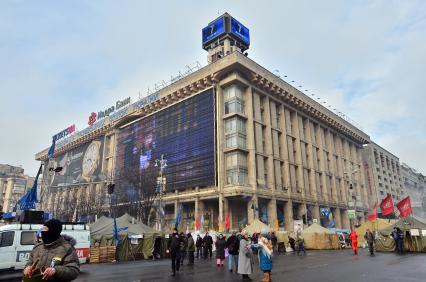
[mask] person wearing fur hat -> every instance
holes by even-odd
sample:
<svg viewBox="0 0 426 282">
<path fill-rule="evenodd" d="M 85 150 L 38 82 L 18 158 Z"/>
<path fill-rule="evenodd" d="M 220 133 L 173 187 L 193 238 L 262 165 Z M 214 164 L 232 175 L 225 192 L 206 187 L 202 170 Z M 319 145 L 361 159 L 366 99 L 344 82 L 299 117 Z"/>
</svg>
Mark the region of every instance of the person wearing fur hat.
<svg viewBox="0 0 426 282">
<path fill-rule="evenodd" d="M 272 261 L 273 249 L 271 241 L 266 238 L 268 237 L 261 235 L 259 235 L 258 239 L 258 243 L 256 244 L 251 245 L 252 250 L 258 250 L 259 264 L 260 270 L 263 271 L 263 277 L 262 282 L 270 282 L 271 280 Z"/>
<path fill-rule="evenodd" d="M 42 242 L 35 245 L 30 255 L 30 257 L 24 269 L 24 276 L 29 278 L 34 275 L 36 270 L 40 270 L 43 280 L 54 281 L 56 282 L 69 281 L 76 279 L 80 271 L 79 261 L 78 256 L 73 246 L 73 243 L 75 246 L 75 240 L 69 236 L 65 238 L 61 236 L 62 228 L 62 224 L 60 220 L 52 219 L 45 223 L 41 230 L 41 236 Z"/>
</svg>

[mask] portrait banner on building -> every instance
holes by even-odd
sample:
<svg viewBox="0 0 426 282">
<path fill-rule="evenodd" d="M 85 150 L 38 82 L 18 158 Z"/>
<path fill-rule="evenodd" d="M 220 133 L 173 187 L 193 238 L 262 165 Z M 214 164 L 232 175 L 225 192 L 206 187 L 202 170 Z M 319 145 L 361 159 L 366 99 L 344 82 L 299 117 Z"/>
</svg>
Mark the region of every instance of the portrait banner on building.
<svg viewBox="0 0 426 282">
<path fill-rule="evenodd" d="M 62 167 L 61 171 L 54 173 L 51 179 L 51 187 L 58 187 L 92 182 L 101 181 L 101 171 L 103 155 L 104 138 L 101 137 L 94 140 L 90 141 L 57 156 L 53 159 L 51 159 L 51 166 L 56 167 Z"/>
</svg>

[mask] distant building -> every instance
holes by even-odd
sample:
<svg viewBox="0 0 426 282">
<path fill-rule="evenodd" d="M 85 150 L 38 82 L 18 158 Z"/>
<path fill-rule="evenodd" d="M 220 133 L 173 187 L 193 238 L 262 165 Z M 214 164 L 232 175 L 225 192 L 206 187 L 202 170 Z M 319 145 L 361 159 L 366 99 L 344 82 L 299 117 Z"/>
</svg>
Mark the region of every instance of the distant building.
<svg viewBox="0 0 426 282">
<path fill-rule="evenodd" d="M 413 208 L 413 214 L 418 217 L 426 219 L 426 178 L 423 174 L 418 172 L 404 163 L 402 163 L 401 168 L 402 183 L 404 187 L 405 191 L 404 197 L 408 195 L 410 198 L 411 204 Z"/>
<path fill-rule="evenodd" d="M 16 208 L 18 200 L 22 197 L 28 188 L 32 186 L 34 179 L 35 178 L 24 175 L 24 169 L 20 167 L 13 166 L 5 164 L 0 164 L 0 211 L 7 212 L 13 211 Z"/>
<path fill-rule="evenodd" d="M 401 172 L 399 158 L 377 144 L 373 142 L 364 146 L 363 153 L 363 160 L 368 194 L 373 197 L 369 197 L 369 203 L 372 207 L 376 201 L 379 204 L 390 193 L 395 203 L 401 200 L 403 195 L 403 187 L 401 179 Z"/>
</svg>

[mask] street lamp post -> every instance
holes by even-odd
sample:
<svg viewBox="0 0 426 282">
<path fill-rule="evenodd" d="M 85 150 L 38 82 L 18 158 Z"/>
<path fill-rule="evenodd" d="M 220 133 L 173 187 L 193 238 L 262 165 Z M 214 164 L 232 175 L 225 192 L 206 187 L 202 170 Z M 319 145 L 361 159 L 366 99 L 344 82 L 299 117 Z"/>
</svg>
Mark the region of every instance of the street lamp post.
<svg viewBox="0 0 426 282">
<path fill-rule="evenodd" d="M 354 213 L 349 220 L 350 220 L 350 226 L 351 228 L 354 227 L 356 217 L 357 201 L 357 197 L 358 195 L 356 190 L 354 191 L 352 176 L 353 175 L 358 172 L 360 171 L 358 170 L 352 170 L 352 168 L 350 173 L 345 172 L 343 173 L 347 175 L 350 174 L 350 182 L 348 192 L 350 199 L 348 202 L 348 207 L 355 211 Z"/>
<path fill-rule="evenodd" d="M 160 169 L 160 173 L 158 178 L 157 179 L 157 192 L 159 195 L 159 208 L 157 212 L 157 216 L 158 230 L 162 231 L 162 215 L 161 211 L 162 207 L 162 197 L 165 192 L 166 188 L 166 178 L 164 175 L 164 170 L 167 166 L 167 159 L 164 159 L 164 155 L 162 154 L 160 159 L 156 159 L 155 162 L 155 167 L 159 167 Z"/>
</svg>

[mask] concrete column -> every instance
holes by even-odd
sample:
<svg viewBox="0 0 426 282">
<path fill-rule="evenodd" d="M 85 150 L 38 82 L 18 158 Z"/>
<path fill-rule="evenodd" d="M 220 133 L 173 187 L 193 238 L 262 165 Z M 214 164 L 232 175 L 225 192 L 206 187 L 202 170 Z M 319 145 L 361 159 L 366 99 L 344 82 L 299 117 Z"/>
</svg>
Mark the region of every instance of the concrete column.
<svg viewBox="0 0 426 282">
<path fill-rule="evenodd" d="M 317 159 L 318 157 L 320 161 L 319 165 L 319 169 L 321 173 L 320 180 L 322 188 L 321 193 L 322 197 L 327 203 L 329 199 L 328 190 L 325 171 L 325 155 L 324 150 L 325 144 L 325 140 L 323 140 L 321 133 L 321 128 L 319 125 L 317 128 L 317 143 L 319 148 L 319 152 L 317 155 Z"/>
<path fill-rule="evenodd" d="M 280 116 L 280 122 L 282 126 L 281 131 L 282 129 L 282 132 L 280 140 L 281 154 L 281 158 L 284 160 L 283 171 L 280 172 L 284 175 L 283 180 L 283 185 L 287 190 L 287 191 L 289 195 L 291 190 L 290 187 L 290 179 L 289 174 L 290 176 L 289 161 L 288 151 L 287 134 L 287 127 L 286 123 L 288 122 L 285 117 L 285 111 L 283 107 L 281 105 L 282 113 Z"/>
<path fill-rule="evenodd" d="M 256 174 L 256 157 L 255 150 L 254 127 L 253 104 L 253 95 L 251 86 L 246 89 L 245 94 L 245 113 L 247 116 L 246 130 L 247 132 L 247 145 L 248 155 L 247 159 L 248 177 L 248 183 L 253 189 L 257 189 Z"/>
<path fill-rule="evenodd" d="M 288 200 L 288 201 L 284 203 L 284 207 L 285 225 L 285 230 L 289 232 L 291 232 L 294 230 L 293 221 L 293 208 L 292 206 L 293 204 L 291 199 Z"/>
<path fill-rule="evenodd" d="M 341 212 L 342 218 L 341 216 L 342 221 L 342 225 L 343 229 L 350 229 L 350 220 L 349 222 L 348 214 L 346 209 L 342 209 L 344 210 L 341 210 Z"/>
<path fill-rule="evenodd" d="M 248 218 L 247 216 L 248 224 L 250 224 L 252 223 L 254 219 L 258 219 L 258 210 L 257 212 L 254 208 L 253 210 L 252 207 L 253 205 L 258 208 L 259 208 L 257 195 L 253 195 L 251 200 L 247 202 L 247 210 Z"/>
<path fill-rule="evenodd" d="M 340 210 L 339 208 L 335 208 L 333 212 L 333 216 L 335 221 L 335 225 L 337 229 L 338 228 L 341 229 L 342 227 L 342 220 Z"/>
<path fill-rule="evenodd" d="M 305 135 L 305 138 L 307 142 L 307 149 L 309 174 L 310 194 L 314 199 L 316 202 L 317 200 L 317 191 L 315 175 L 314 162 L 313 153 L 313 149 L 311 131 L 310 122 L 308 119 L 307 124 L 308 129 Z"/>
<path fill-rule="evenodd" d="M 360 168 L 359 169 L 359 181 L 361 185 L 361 191 L 363 198 L 363 206 L 366 208 L 372 208 L 372 204 L 370 207 L 370 203 L 367 190 L 367 184 L 366 179 L 363 162 L 362 155 L 362 149 L 360 148 L 356 148 L 357 158 L 357 162 Z"/>
<path fill-rule="evenodd" d="M 304 197 L 304 180 L 303 169 L 301 151 L 299 125 L 299 119 L 296 111 L 294 115 L 294 120 L 292 121 L 294 125 L 294 129 L 295 129 L 293 133 L 294 134 L 296 138 L 295 143 L 295 163 L 297 167 L 296 170 L 297 187 L 297 191 L 301 191 L 302 197 Z"/>
<path fill-rule="evenodd" d="M 319 205 L 317 204 L 313 206 L 312 215 L 312 216 L 315 220 L 316 218 L 317 220 L 320 225 L 320 212 Z"/>
<path fill-rule="evenodd" d="M 266 96 L 264 102 L 264 122 L 266 126 L 264 133 L 265 131 L 265 133 L 263 137 L 268 142 L 265 142 L 265 152 L 264 152 L 267 156 L 267 167 L 265 168 L 267 171 L 267 179 L 265 179 L 266 183 L 266 186 L 270 189 L 274 191 L 275 189 L 275 178 L 274 173 L 275 175 L 273 159 L 272 135 L 272 134 L 270 107 L 270 101 L 268 96 Z"/>
<path fill-rule="evenodd" d="M 219 232 L 223 232 L 224 228 L 224 198 L 222 193 L 219 194 L 218 203 L 219 207 L 218 224 Z"/>
<path fill-rule="evenodd" d="M 275 228 L 276 224 L 277 216 L 277 205 L 275 196 L 274 196 L 269 200 L 268 205 L 268 215 L 269 223 L 271 227 Z"/>
<path fill-rule="evenodd" d="M 216 88 L 216 107 L 217 111 L 216 118 L 216 122 L 217 128 L 216 135 L 217 165 L 217 184 L 219 193 L 223 192 L 224 182 L 226 177 L 225 158 L 224 150 L 225 146 L 224 141 L 225 143 L 225 129 L 223 117 L 224 113 L 224 100 L 222 87 L 218 86 Z"/>
<path fill-rule="evenodd" d="M 306 205 L 307 204 L 301 203 L 298 206 L 297 213 L 298 219 L 303 220 L 305 217 L 305 213 L 307 212 Z"/>
</svg>

